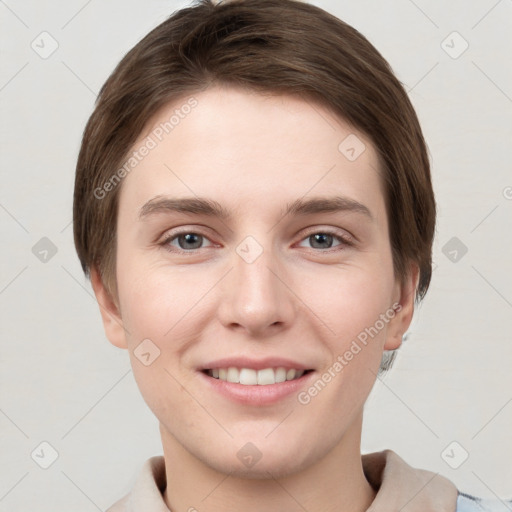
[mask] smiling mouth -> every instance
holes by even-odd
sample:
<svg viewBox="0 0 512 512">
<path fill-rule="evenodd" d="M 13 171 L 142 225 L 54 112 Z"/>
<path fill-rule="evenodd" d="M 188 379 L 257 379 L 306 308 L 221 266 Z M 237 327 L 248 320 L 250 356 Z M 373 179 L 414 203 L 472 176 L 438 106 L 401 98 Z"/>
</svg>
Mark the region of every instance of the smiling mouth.
<svg viewBox="0 0 512 512">
<path fill-rule="evenodd" d="M 206 369 L 202 371 L 210 377 L 227 382 L 251 386 L 260 386 L 283 383 L 287 381 L 296 380 L 300 378 L 304 375 L 314 370 L 305 370 L 287 369 L 283 367 L 269 368 L 258 370 L 246 368 L 227 367 L 229 368 L 222 368 Z"/>
</svg>

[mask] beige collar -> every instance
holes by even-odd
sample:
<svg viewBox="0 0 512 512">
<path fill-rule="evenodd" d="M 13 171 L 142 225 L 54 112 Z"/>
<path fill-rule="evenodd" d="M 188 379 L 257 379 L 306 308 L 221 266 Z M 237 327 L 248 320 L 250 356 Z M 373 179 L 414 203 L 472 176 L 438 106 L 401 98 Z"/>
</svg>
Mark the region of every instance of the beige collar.
<svg viewBox="0 0 512 512">
<path fill-rule="evenodd" d="M 430 471 L 413 468 L 394 452 L 388 449 L 383 451 L 362 455 L 363 470 L 368 481 L 377 492 L 376 497 L 367 512 L 456 512 L 458 490 L 450 480 L 438 474 Z M 131 492 L 112 506 L 106 512 L 169 512 L 162 495 L 166 485 L 165 461 L 163 456 L 154 456 L 147 460 L 142 467 Z"/>
<path fill-rule="evenodd" d="M 378 492 L 372 504 L 367 512 L 456 512 L 458 492 L 456 487 L 451 481 L 437 473 L 412 467 L 393 451 L 388 449 L 383 451 L 362 455 L 363 470 L 368 481 Z"/>
</svg>

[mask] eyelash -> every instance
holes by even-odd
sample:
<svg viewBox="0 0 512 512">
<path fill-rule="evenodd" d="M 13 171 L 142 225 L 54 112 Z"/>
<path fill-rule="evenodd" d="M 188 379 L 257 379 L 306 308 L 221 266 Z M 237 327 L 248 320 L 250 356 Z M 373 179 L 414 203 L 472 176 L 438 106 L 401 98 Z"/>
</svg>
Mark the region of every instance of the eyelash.
<svg viewBox="0 0 512 512">
<path fill-rule="evenodd" d="M 339 250 L 341 250 L 336 248 L 340 246 L 350 247 L 354 245 L 354 240 L 349 235 L 341 235 L 332 230 L 327 229 L 325 230 L 314 230 L 305 235 L 300 241 L 301 242 L 316 234 L 319 234 L 331 236 L 341 243 L 337 246 L 332 247 L 325 249 L 320 249 L 311 247 L 310 249 L 328 253 Z M 182 235 L 191 234 L 198 235 L 206 239 L 212 243 L 207 236 L 199 232 L 188 230 L 182 230 L 184 231 L 175 232 L 168 235 L 158 244 L 168 251 L 173 253 L 184 254 L 193 254 L 197 251 L 204 248 L 186 250 L 174 247 L 171 248 L 170 242 Z"/>
</svg>

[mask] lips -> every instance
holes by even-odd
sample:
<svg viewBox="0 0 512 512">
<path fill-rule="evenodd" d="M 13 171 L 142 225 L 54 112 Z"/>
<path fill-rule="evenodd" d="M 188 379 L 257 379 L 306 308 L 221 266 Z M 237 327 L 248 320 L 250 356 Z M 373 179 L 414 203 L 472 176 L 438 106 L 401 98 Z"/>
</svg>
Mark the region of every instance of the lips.
<svg viewBox="0 0 512 512">
<path fill-rule="evenodd" d="M 299 370 L 304 372 L 300 378 L 296 376 L 291 380 L 286 380 L 283 382 L 271 384 L 250 384 L 253 380 L 245 384 L 238 382 L 231 382 L 210 376 L 208 370 L 198 372 L 200 379 L 208 389 L 216 395 L 223 397 L 232 403 L 241 404 L 245 406 L 257 407 L 270 406 L 280 403 L 283 400 L 289 400 L 298 394 L 301 390 L 309 385 L 315 377 L 315 372 L 311 371 Z M 253 370 L 256 373 L 255 369 L 243 367 L 241 369 Z M 243 371 L 241 381 L 245 380 Z M 238 367 L 231 367 L 239 371 Z M 254 374 L 248 378 L 253 379 Z"/>
</svg>

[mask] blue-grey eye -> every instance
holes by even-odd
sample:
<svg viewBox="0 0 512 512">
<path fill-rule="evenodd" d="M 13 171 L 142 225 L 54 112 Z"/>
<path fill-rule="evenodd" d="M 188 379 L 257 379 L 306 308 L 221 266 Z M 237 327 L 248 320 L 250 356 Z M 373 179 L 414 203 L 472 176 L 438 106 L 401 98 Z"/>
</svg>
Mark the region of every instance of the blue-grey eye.
<svg viewBox="0 0 512 512">
<path fill-rule="evenodd" d="M 334 239 L 333 235 L 325 233 L 317 233 L 309 236 L 309 240 L 313 248 L 328 248 L 332 247 Z"/>
<path fill-rule="evenodd" d="M 204 236 L 194 233 L 187 233 L 179 235 L 174 239 L 178 241 L 179 247 L 184 250 L 189 249 L 196 249 L 200 248 L 203 242 Z"/>
</svg>

